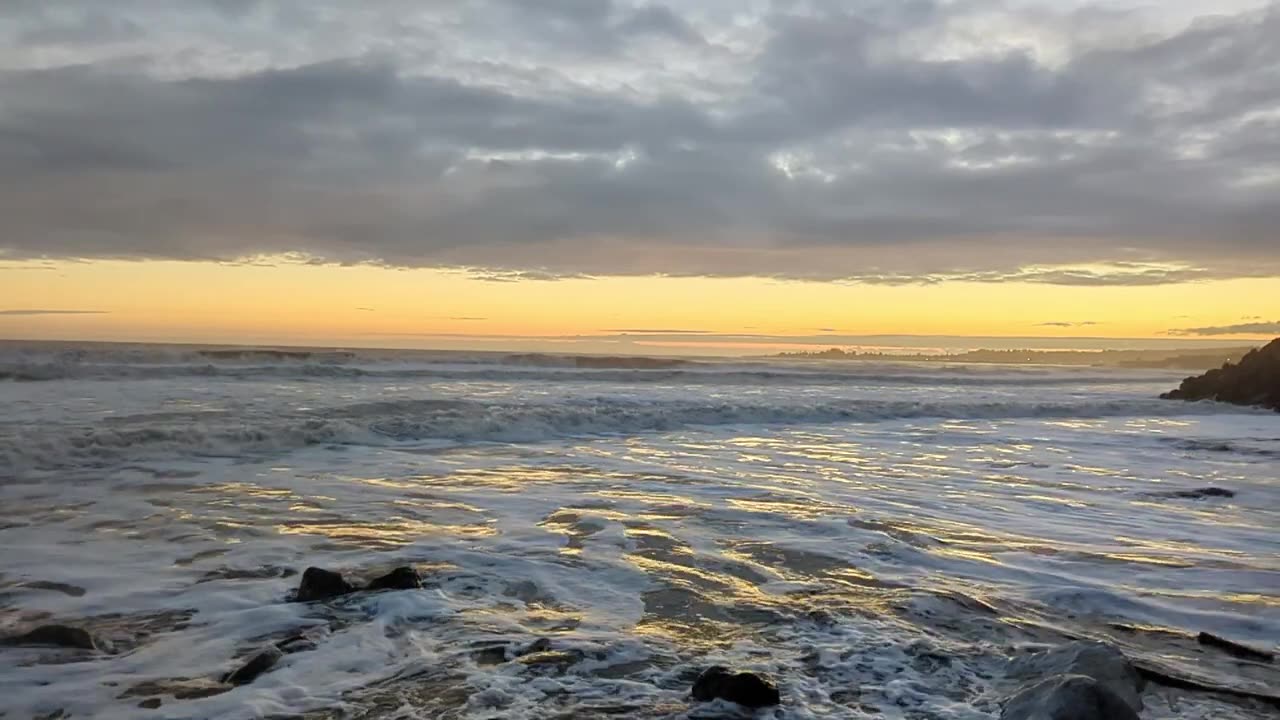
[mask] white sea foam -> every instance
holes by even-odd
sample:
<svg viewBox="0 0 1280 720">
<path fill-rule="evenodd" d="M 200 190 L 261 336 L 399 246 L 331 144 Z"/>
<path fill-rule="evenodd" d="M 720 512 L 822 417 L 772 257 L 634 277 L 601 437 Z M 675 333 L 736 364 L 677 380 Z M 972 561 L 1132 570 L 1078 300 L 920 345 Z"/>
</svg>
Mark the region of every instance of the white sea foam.
<svg viewBox="0 0 1280 720">
<path fill-rule="evenodd" d="M 44 382 L 0 382 L 0 635 L 50 619 L 86 625 L 117 645 L 117 654 L 79 657 L 65 650 L 0 648 L 0 710 L 19 718 L 62 710 L 75 717 L 136 718 L 256 717 L 344 708 L 378 717 L 700 717 L 686 696 L 691 672 L 717 662 L 776 674 L 788 702 L 765 717 L 991 717 L 1004 661 L 1017 644 L 1071 634 L 1108 635 L 1127 648 L 1247 689 L 1268 682 L 1161 638 L 1205 630 L 1265 647 L 1280 637 L 1280 492 L 1273 465 L 1280 448 L 1280 416 L 1235 408 L 1154 400 L 1179 376 L 1148 371 L 875 365 L 803 367 L 735 362 L 649 368 L 578 368 L 563 358 L 465 355 L 196 356 L 190 348 L 40 348 L 0 360 L 74 368 Z M 303 628 L 313 634 L 318 649 L 289 655 L 277 669 L 232 692 L 142 710 L 129 690 L 144 682 L 210 681 L 267 639 Z M 320 564 L 362 578 L 401 563 L 418 564 L 429 588 L 355 597 L 328 607 L 283 602 L 303 566 Z M 1248 708 L 1205 697 L 1152 693 L 1147 718 L 1252 717 Z M 471 651 L 486 644 L 526 644 L 547 636 L 560 659 L 550 665 L 479 662 Z M 1230 489 L 1236 496 L 1192 499 L 1169 492 L 1210 486 Z M 1116 624 L 1148 630 L 1116 635 Z"/>
</svg>

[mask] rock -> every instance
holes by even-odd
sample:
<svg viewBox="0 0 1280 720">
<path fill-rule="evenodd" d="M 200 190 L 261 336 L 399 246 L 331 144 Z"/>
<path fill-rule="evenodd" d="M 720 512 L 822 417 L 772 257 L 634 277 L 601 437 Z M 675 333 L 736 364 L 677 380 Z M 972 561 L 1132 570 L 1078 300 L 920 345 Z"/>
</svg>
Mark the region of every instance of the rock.
<svg viewBox="0 0 1280 720">
<path fill-rule="evenodd" d="M 83 597 L 87 592 L 84 588 L 70 584 L 50 581 L 30 581 L 20 585 L 20 587 L 35 589 L 55 591 L 74 597 Z"/>
<path fill-rule="evenodd" d="M 226 567 L 210 570 L 196 580 L 196 584 L 221 580 L 244 580 L 282 578 L 292 577 L 297 574 L 296 570 L 287 567 L 272 565 L 264 565 L 259 567 L 247 568 L 238 568 Z"/>
<path fill-rule="evenodd" d="M 318 646 L 314 640 L 306 637 L 294 637 L 276 643 L 275 646 L 281 651 L 286 654 L 290 654 L 315 650 Z"/>
<path fill-rule="evenodd" d="M 538 638 L 523 646 L 518 646 L 508 643 L 486 644 L 471 651 L 470 655 L 479 665 L 494 665 L 504 663 L 512 659 L 519 660 L 522 664 L 531 667 L 554 666 L 560 668 L 565 668 L 584 659 L 586 654 L 578 650 L 553 651 L 551 640 L 544 637 Z"/>
<path fill-rule="evenodd" d="M 1280 337 L 1260 348 L 1254 349 L 1241 358 L 1237 364 L 1226 363 L 1221 368 L 1210 370 L 1202 375 L 1186 378 L 1177 389 L 1161 395 L 1163 399 L 1200 400 L 1212 400 L 1241 405 L 1253 405 L 1280 411 Z"/>
<path fill-rule="evenodd" d="M 527 667 L 532 668 L 553 669 L 557 672 L 563 673 L 566 669 L 586 659 L 586 654 L 579 650 L 570 649 L 568 650 L 546 650 L 538 652 L 531 652 L 518 655 L 518 662 Z"/>
<path fill-rule="evenodd" d="M 705 702 L 720 698 L 750 708 L 758 708 L 780 704 L 780 694 L 775 685 L 768 679 L 754 673 L 746 672 L 734 673 L 721 666 L 713 666 L 700 674 L 694 682 L 691 693 L 696 700 Z"/>
<path fill-rule="evenodd" d="M 293 599 L 296 602 L 307 602 L 330 599 L 354 592 L 356 588 L 346 581 L 339 573 L 315 567 L 308 567 L 303 574 L 298 588 Z"/>
<path fill-rule="evenodd" d="M 274 646 L 286 654 L 309 651 L 317 649 L 318 642 L 314 634 L 314 628 L 299 630 L 274 641 Z"/>
<path fill-rule="evenodd" d="M 148 680 L 131 687 L 118 697 L 123 698 L 168 695 L 180 700 L 205 698 L 230 691 L 234 686 L 207 678 L 174 678 L 159 680 Z"/>
<path fill-rule="evenodd" d="M 146 709 L 155 709 L 162 706 L 162 699 L 157 697 L 145 699 L 138 703 L 138 707 Z"/>
<path fill-rule="evenodd" d="M 472 659 L 479 665 L 484 666 L 488 666 L 500 664 L 506 662 L 508 658 L 507 645 L 492 645 L 472 650 L 471 655 Z"/>
<path fill-rule="evenodd" d="M 1145 686 L 1145 680 L 1124 654 L 1110 645 L 1091 642 L 1072 642 L 1040 652 L 1013 659 L 1008 674 L 1011 679 L 1027 682 L 1037 682 L 1050 676 L 1061 675 L 1078 675 L 1090 678 L 1106 688 L 1110 693 L 1122 699 L 1135 713 L 1144 709 L 1140 694 Z"/>
<path fill-rule="evenodd" d="M 1177 491 L 1172 491 L 1163 494 L 1168 497 L 1191 499 L 1202 499 L 1215 497 L 1228 498 L 1233 498 L 1236 493 L 1231 490 L 1215 487 L 1205 487 L 1193 489 Z"/>
<path fill-rule="evenodd" d="M 225 684 L 236 685 L 244 685 L 252 682 L 259 676 L 270 669 L 283 657 L 284 653 L 274 645 L 269 645 L 257 652 L 238 668 L 228 673 L 220 681 Z"/>
<path fill-rule="evenodd" d="M 1275 656 L 1272 652 L 1240 644 L 1225 638 L 1206 632 L 1200 632 L 1196 638 L 1200 644 L 1215 646 L 1234 656 L 1265 662 L 1272 662 Z"/>
<path fill-rule="evenodd" d="M 1130 703 L 1110 689 L 1107 685 L 1092 677 L 1074 674 L 1054 675 L 1022 689 L 1003 703 L 1001 720 L 1138 720 L 1139 716 Z"/>
<path fill-rule="evenodd" d="M 394 569 L 388 573 L 369 582 L 365 589 L 370 591 L 381 590 L 397 590 L 422 589 L 422 581 L 416 570 L 409 566 L 402 566 Z"/>
<path fill-rule="evenodd" d="M 543 637 L 535 640 L 523 648 L 519 649 L 516 653 L 517 657 L 535 653 L 545 652 L 552 649 L 552 645 L 550 639 Z"/>
<path fill-rule="evenodd" d="M 88 650 L 106 649 L 101 641 L 84 629 L 65 625 L 52 624 L 40 626 L 24 634 L 6 639 L 5 644 L 21 646 L 50 646 Z"/>
</svg>

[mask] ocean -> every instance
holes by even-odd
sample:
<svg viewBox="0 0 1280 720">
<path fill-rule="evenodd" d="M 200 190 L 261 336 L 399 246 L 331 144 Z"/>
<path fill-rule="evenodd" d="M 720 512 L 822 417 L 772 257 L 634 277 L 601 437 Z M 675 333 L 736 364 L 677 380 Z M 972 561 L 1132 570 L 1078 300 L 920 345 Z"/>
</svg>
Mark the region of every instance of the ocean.
<svg viewBox="0 0 1280 720">
<path fill-rule="evenodd" d="M 1258 692 L 1279 686 L 1273 664 L 1245 663 L 1194 641 L 1199 631 L 1274 650 L 1280 626 L 1280 414 L 1237 407 L 1159 400 L 1186 372 L 1067 367 L 716 359 L 597 358 L 566 355 L 360 350 L 259 351 L 171 346 L 5 342 L 0 357 L 0 637 L 46 621 L 82 625 L 110 645 L 110 652 L 0 647 L 0 717 L 117 718 L 666 718 L 733 717 L 689 700 L 689 684 L 700 669 L 718 664 L 768 673 L 780 684 L 784 703 L 756 718 L 989 718 L 998 716 L 1003 666 L 1021 651 L 1071 638 L 1105 639 L 1141 661 L 1212 685 Z M 425 589 L 356 594 L 328 603 L 286 602 L 303 569 L 315 565 L 365 579 L 404 564 L 422 572 Z M 1210 693 L 1150 686 L 1143 718 L 1274 718 L 1258 704 Z M 214 681 L 257 647 L 301 630 L 309 643 L 250 684 L 222 692 Z"/>
</svg>

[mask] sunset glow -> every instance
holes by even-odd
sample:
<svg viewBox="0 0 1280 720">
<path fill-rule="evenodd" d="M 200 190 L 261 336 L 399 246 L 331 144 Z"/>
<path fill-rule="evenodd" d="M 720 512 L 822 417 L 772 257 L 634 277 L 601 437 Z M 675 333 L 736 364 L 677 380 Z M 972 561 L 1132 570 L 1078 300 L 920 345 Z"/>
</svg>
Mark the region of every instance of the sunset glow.
<svg viewBox="0 0 1280 720">
<path fill-rule="evenodd" d="M 1143 286 L 1081 287 L 1017 282 L 886 285 L 809 282 L 758 278 L 613 277 L 498 281 L 455 270 L 399 270 L 368 266 L 318 266 L 279 261 L 248 264 L 96 261 L 11 263 L 0 270 L 0 308 L 48 311 L 0 313 L 0 335 L 13 338 L 160 341 L 211 343 L 269 343 L 426 348 L 564 348 L 600 352 L 614 350 L 738 354 L 820 346 L 966 347 L 984 343 L 952 337 L 889 342 L 845 337 L 884 335 L 1106 338 L 1113 347 L 1132 346 L 1139 337 L 1192 346 L 1204 338 L 1184 330 L 1249 323 L 1241 308 L 1262 317 L 1280 317 L 1280 279 L 1260 278 Z M 1238 344 L 1265 334 L 1244 332 L 1210 336 Z M 718 335 L 759 335 L 755 338 L 722 338 Z"/>
</svg>

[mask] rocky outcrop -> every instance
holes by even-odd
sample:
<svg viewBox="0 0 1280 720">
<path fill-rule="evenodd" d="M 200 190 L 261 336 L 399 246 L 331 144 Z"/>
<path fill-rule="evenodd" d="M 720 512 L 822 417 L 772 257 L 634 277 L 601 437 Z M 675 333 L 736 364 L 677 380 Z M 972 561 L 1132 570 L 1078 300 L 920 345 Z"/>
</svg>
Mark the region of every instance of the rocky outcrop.
<svg viewBox="0 0 1280 720">
<path fill-rule="evenodd" d="M 1121 698 L 1135 713 L 1144 709 L 1141 694 L 1145 686 L 1145 680 L 1124 654 L 1110 645 L 1090 642 L 1074 642 L 1017 658 L 1011 662 L 1008 672 L 1009 679 L 1022 683 L 1036 683 L 1058 676 L 1083 676 L 1093 680 L 1111 694 Z M 1084 692 L 1079 683 L 1070 684 L 1070 693 Z"/>
<path fill-rule="evenodd" d="M 285 655 L 276 645 L 269 645 L 254 654 L 240 666 L 226 674 L 222 679 L 222 683 L 232 685 L 242 685 L 250 683 L 259 676 L 272 668 Z"/>
<path fill-rule="evenodd" d="M 401 566 L 369 582 L 365 589 L 370 591 L 381 590 L 396 590 L 419 589 L 423 588 L 421 578 L 415 569 L 409 566 Z"/>
<path fill-rule="evenodd" d="M 1250 660 L 1269 663 L 1274 661 L 1275 656 L 1273 652 L 1245 645 L 1208 632 L 1200 632 L 1197 637 L 1198 644 L 1214 646 L 1234 656 Z"/>
<path fill-rule="evenodd" d="M 293 598 L 295 602 L 309 602 L 321 600 L 327 600 L 354 592 L 356 588 L 345 580 L 339 573 L 316 567 L 308 567 L 303 574 L 298 588 Z"/>
<path fill-rule="evenodd" d="M 1280 337 L 1260 348 L 1250 351 L 1236 364 L 1228 363 L 1217 369 L 1211 370 L 1202 375 L 1186 378 L 1176 390 L 1163 394 L 1161 398 L 1184 400 L 1209 400 L 1268 408 L 1280 412 Z"/>
<path fill-rule="evenodd" d="M 119 698 L 144 697 L 149 698 L 138 704 L 142 707 L 155 707 L 162 703 L 155 702 L 155 696 L 169 696 L 178 700 L 188 700 L 210 697 L 230 691 L 235 686 L 206 678 L 174 678 L 170 679 L 148 680 L 137 684 L 120 694 Z"/>
<path fill-rule="evenodd" d="M 340 573 L 317 567 L 308 567 L 303 574 L 298 588 L 291 599 L 296 602 L 308 602 L 333 599 L 359 591 L 398 590 L 419 589 L 423 588 L 421 576 L 412 566 L 400 566 L 370 581 L 365 587 L 361 588 L 346 580 Z"/>
<path fill-rule="evenodd" d="M 53 624 L 40 626 L 24 634 L 5 639 L 2 643 L 13 646 L 34 646 L 57 647 L 86 650 L 110 650 L 106 643 L 80 627 Z"/>
<path fill-rule="evenodd" d="M 1163 494 L 1165 497 L 1169 497 L 1186 499 L 1231 498 L 1235 497 L 1235 492 L 1229 489 L 1214 487 L 1209 487 L 1197 488 L 1186 490 L 1171 491 Z"/>
<path fill-rule="evenodd" d="M 780 694 L 773 682 L 766 678 L 751 672 L 733 672 L 721 666 L 712 666 L 699 675 L 692 687 L 692 694 L 695 699 L 704 702 L 719 699 L 726 700 L 748 708 L 758 708 L 780 704 Z"/>
<path fill-rule="evenodd" d="M 1000 720 L 1138 720 L 1138 715 L 1134 708 L 1107 685 L 1092 677 L 1083 675 L 1064 674 L 1052 676 L 1024 688 L 1005 701 Z"/>
</svg>

